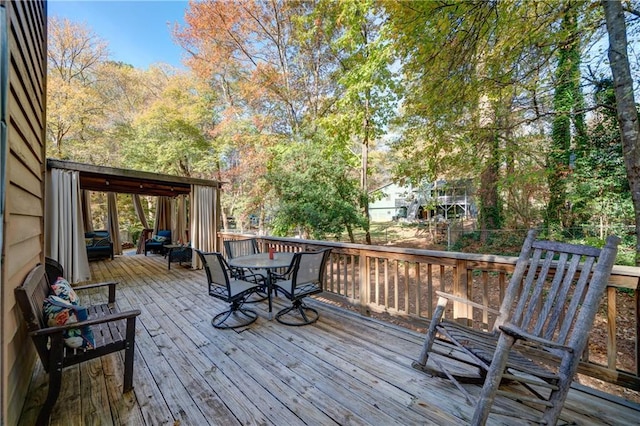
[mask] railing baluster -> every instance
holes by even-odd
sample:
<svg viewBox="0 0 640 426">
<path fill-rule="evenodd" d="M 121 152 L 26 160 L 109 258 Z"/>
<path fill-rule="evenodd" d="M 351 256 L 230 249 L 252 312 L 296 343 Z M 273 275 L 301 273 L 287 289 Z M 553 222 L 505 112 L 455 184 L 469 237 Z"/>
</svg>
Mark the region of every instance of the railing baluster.
<svg viewBox="0 0 640 426">
<path fill-rule="evenodd" d="M 420 263 L 416 263 L 415 266 L 415 271 L 416 303 L 415 301 L 416 309 L 416 315 L 420 316 L 421 312 L 421 280 L 420 267 Z"/>
<path fill-rule="evenodd" d="M 616 328 L 617 330 L 616 319 L 617 304 L 616 295 L 616 289 L 612 287 L 607 287 L 607 326 L 608 330 L 607 339 L 607 364 L 608 368 L 615 370 L 617 361 L 617 345 Z"/>
<path fill-rule="evenodd" d="M 409 278 L 409 263 L 405 261 L 404 264 L 404 301 L 405 299 L 404 308 L 404 312 L 407 314 L 411 313 L 409 311 L 409 283 L 410 285 Z"/>
<path fill-rule="evenodd" d="M 389 306 L 389 289 L 388 285 L 389 281 L 389 261 L 388 259 L 384 259 L 384 302 L 385 310 L 388 310 Z"/>
<path fill-rule="evenodd" d="M 483 311 L 483 315 L 482 320 L 484 324 L 488 327 L 489 323 L 488 312 L 489 302 L 489 276 L 487 271 L 482 271 L 482 303 L 485 308 Z"/>
<path fill-rule="evenodd" d="M 433 264 L 429 263 L 427 265 L 427 318 L 431 318 L 433 314 L 434 292 L 433 288 L 432 265 Z"/>
<path fill-rule="evenodd" d="M 398 288 L 399 284 L 399 260 L 395 259 L 397 260 L 394 260 L 394 307 L 397 312 L 399 308 L 399 292 Z"/>
<path fill-rule="evenodd" d="M 379 294 L 380 283 L 379 276 L 380 278 L 379 265 L 379 258 L 372 258 L 372 261 L 375 262 L 375 303 L 376 305 L 380 305 Z"/>
</svg>

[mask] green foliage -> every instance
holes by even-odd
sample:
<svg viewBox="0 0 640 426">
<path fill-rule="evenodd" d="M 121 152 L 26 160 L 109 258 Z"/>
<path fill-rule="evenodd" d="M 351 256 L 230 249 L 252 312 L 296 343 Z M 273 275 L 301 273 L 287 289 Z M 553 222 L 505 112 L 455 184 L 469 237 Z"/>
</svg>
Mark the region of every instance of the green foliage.
<svg viewBox="0 0 640 426">
<path fill-rule="evenodd" d="M 140 113 L 130 125 L 130 131 L 121 135 L 128 136 L 128 142 L 122 147 L 122 154 L 125 162 L 137 169 L 161 172 L 183 176 L 192 176 L 205 172 L 211 172 L 212 168 L 206 159 L 211 149 L 211 143 L 205 133 L 212 118 L 212 103 L 214 99 L 209 88 L 198 80 L 184 74 L 166 74 L 162 72 L 155 76 L 159 94 L 150 103 L 144 112 Z"/>
<path fill-rule="evenodd" d="M 572 143 L 572 121 L 575 126 L 575 135 L 584 137 L 584 114 L 581 110 L 584 106 L 580 85 L 580 47 L 578 35 L 577 9 L 569 6 L 562 20 L 561 30 L 565 35 L 565 40 L 560 44 L 558 65 L 556 71 L 556 82 L 553 106 L 556 114 L 553 121 L 551 139 L 551 147 L 548 160 L 549 173 L 548 182 L 550 195 L 545 219 L 548 226 L 556 228 L 571 228 L 574 224 L 574 217 L 567 202 L 568 192 L 572 190 L 570 166 L 571 156 L 577 150 L 572 150 L 572 146 L 578 147 L 577 153 L 581 154 L 583 140 Z"/>
<path fill-rule="evenodd" d="M 350 175 L 350 168 L 347 161 L 338 153 L 326 149 L 326 144 L 319 142 L 301 142 L 278 153 L 268 172 L 267 179 L 273 187 L 280 202 L 273 214 L 272 225 L 274 234 L 284 236 L 296 231 L 302 231 L 303 235 L 322 240 L 328 236 L 337 237 L 352 227 L 362 227 L 366 223 L 359 210 L 359 198 L 361 194 L 357 179 Z"/>
<path fill-rule="evenodd" d="M 574 207 L 575 221 L 595 229 L 600 229 L 599 234 L 602 240 L 606 232 L 623 236 L 627 235 L 629 227 L 633 226 L 635 221 L 628 178 L 626 171 L 616 116 L 613 107 L 615 103 L 611 81 L 606 79 L 599 82 L 594 96 L 601 107 L 597 111 L 588 130 L 588 144 L 584 146 L 576 160 L 572 179 L 574 183 L 573 189 L 568 198 Z"/>
<path fill-rule="evenodd" d="M 483 227 L 528 228 L 557 212 L 558 221 L 549 220 L 549 236 L 560 238 L 599 238 L 613 231 L 635 245 L 628 226 L 635 223 L 615 115 L 612 89 L 606 81 L 596 82 L 596 104 L 604 105 L 585 121 L 579 74 L 580 48 L 600 24 L 598 12 L 586 2 L 411 2 L 358 0 L 308 2 L 245 2 L 241 5 L 223 1 L 190 3 L 187 25 L 175 35 L 191 51 L 190 72 L 180 72 L 161 65 L 145 71 L 108 60 L 104 44 L 84 29 L 52 22 L 47 111 L 48 155 L 82 162 L 218 179 L 225 182 L 221 203 L 226 214 L 235 218 L 241 229 L 252 214 L 271 221 L 282 236 L 297 231 L 316 237 L 349 234 L 350 240 L 369 230 L 366 212 L 367 190 L 393 179 L 409 182 L 473 179 Z M 65 64 L 63 50 L 66 45 L 88 46 L 81 63 Z M 490 244 L 511 243 L 496 233 L 488 233 Z M 133 234 L 138 226 L 134 218 L 120 215 Z M 103 222 L 103 205 L 93 211 L 97 223 Z M 122 211 L 130 206 L 119 199 Z"/>
</svg>

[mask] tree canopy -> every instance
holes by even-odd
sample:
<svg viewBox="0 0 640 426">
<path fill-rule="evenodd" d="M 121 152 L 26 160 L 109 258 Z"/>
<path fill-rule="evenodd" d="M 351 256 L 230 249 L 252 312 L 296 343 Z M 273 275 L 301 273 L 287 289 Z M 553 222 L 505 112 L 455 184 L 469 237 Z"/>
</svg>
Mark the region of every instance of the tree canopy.
<svg viewBox="0 0 640 426">
<path fill-rule="evenodd" d="M 368 195 L 377 187 L 392 180 L 422 184 L 442 179 L 470 179 L 475 185 L 481 230 L 546 224 L 555 236 L 579 236 L 594 228 L 601 237 L 605 228 L 620 231 L 638 221 L 631 189 L 635 178 L 627 172 L 638 140 L 623 142 L 618 129 L 621 93 L 612 91 L 614 75 L 602 67 L 606 1 L 599 5 L 584 1 L 518 2 L 457 1 L 402 2 L 382 0 L 242 1 L 206 0 L 188 3 L 183 25 L 174 27 L 175 38 L 188 54 L 186 71 L 159 64 L 144 71 L 110 60 L 107 43 L 83 25 L 52 17 L 49 24 L 48 155 L 80 161 L 216 179 L 224 181 L 223 212 L 248 227 L 252 216 L 279 234 L 299 233 L 320 238 L 353 237 L 353 229 L 369 230 Z M 636 3 L 630 2 L 627 20 L 633 29 Z M 638 69 L 637 59 L 625 57 L 633 72 Z M 635 40 L 637 31 L 622 32 Z"/>
</svg>

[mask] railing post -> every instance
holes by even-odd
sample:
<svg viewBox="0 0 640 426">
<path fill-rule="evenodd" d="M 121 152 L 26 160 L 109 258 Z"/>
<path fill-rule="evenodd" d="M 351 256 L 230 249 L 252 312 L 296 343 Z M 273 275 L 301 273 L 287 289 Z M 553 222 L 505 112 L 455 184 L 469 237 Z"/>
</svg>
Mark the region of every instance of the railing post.
<svg viewBox="0 0 640 426">
<path fill-rule="evenodd" d="M 456 265 L 453 272 L 454 273 L 453 280 L 453 294 L 463 298 L 470 298 L 467 276 L 468 278 L 467 264 L 466 260 L 460 259 L 456 259 Z M 467 304 L 460 302 L 453 302 L 453 318 L 463 324 L 471 325 L 472 321 L 472 316 L 469 312 L 469 307 Z"/>
<path fill-rule="evenodd" d="M 368 268 L 368 260 L 366 255 L 364 251 L 360 249 L 359 258 L 359 277 L 360 303 L 360 313 L 366 316 L 370 316 L 369 299 L 369 278 L 370 276 Z"/>
</svg>

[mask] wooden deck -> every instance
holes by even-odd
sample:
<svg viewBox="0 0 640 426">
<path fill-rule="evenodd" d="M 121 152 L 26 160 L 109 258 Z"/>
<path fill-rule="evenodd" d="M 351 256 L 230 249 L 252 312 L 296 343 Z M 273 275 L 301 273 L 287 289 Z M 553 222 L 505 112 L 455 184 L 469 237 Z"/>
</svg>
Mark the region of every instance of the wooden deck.
<svg viewBox="0 0 640 426">
<path fill-rule="evenodd" d="M 133 392 L 122 395 L 122 354 L 115 354 L 64 370 L 62 391 L 52 415 L 51 425 L 204 425 L 208 424 L 315 425 L 343 424 L 360 425 L 415 425 L 422 424 L 455 425 L 467 423 L 474 411 L 449 381 L 430 377 L 411 368 L 410 363 L 419 353 L 422 335 L 400 327 L 363 317 L 319 301 L 320 320 L 311 326 L 289 327 L 267 319 L 266 302 L 255 304 L 261 318 L 247 328 L 236 331 L 215 329 L 209 324 L 213 314 L 226 308 L 225 304 L 207 295 L 205 273 L 174 265 L 168 272 L 165 258 L 137 255 L 90 263 L 95 281 L 119 280 L 117 303 L 120 309 L 139 308 L 143 312 L 138 319 Z M 573 388 L 565 405 L 562 419 L 579 424 L 638 425 L 640 407 L 619 399 L 596 396 Z M 38 361 L 20 424 L 32 425 L 46 393 L 47 377 Z M 514 419 L 493 416 L 488 424 L 514 424 Z M 91 293 L 92 303 L 106 299 L 106 294 Z M 479 386 L 466 385 L 472 396 L 479 393 Z M 517 407 L 508 401 L 499 399 L 502 408 Z M 274 311 L 287 302 L 275 298 Z"/>
</svg>

